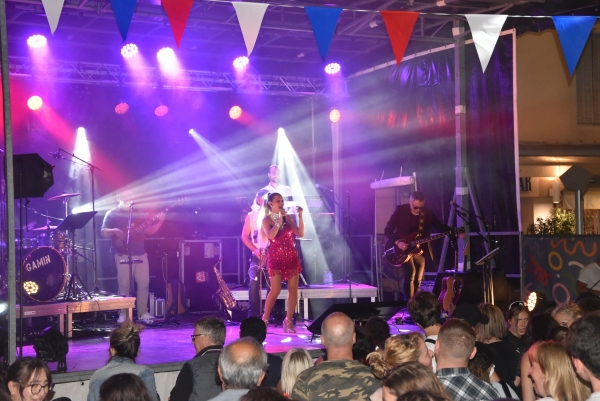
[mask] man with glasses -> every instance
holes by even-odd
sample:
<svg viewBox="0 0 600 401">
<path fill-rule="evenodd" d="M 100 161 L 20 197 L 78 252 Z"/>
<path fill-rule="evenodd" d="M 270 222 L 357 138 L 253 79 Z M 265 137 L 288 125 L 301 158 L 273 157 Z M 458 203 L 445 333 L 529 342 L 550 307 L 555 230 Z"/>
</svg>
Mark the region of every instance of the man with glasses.
<svg viewBox="0 0 600 401">
<path fill-rule="evenodd" d="M 393 241 L 399 249 L 410 252 L 409 245 L 402 240 L 414 233 L 418 233 L 421 238 L 430 236 L 431 228 L 432 227 L 441 232 L 448 231 L 452 229 L 439 220 L 429 208 L 425 208 L 425 196 L 421 191 L 416 191 L 411 194 L 409 203 L 397 206 L 394 212 L 387 223 L 384 232 L 386 237 Z M 431 249 L 427 243 L 419 245 L 423 249 L 423 253 L 414 255 L 405 263 L 401 267 L 404 275 L 402 288 L 403 288 L 404 299 L 407 301 L 419 290 L 425 267 L 426 261 L 424 255 L 428 251 L 433 261 L 433 255 Z M 459 236 L 464 239 L 464 233 Z"/>
<path fill-rule="evenodd" d="M 196 352 L 196 356 L 191 360 L 184 364 L 176 380 L 176 383 L 170 394 L 169 401 L 185 401 L 206 400 L 214 397 L 221 392 L 221 383 L 216 379 L 218 378 L 217 369 L 219 356 L 224 346 L 226 330 L 224 322 L 220 319 L 215 317 L 206 317 L 196 321 L 194 332 L 191 336 L 192 343 Z"/>
</svg>

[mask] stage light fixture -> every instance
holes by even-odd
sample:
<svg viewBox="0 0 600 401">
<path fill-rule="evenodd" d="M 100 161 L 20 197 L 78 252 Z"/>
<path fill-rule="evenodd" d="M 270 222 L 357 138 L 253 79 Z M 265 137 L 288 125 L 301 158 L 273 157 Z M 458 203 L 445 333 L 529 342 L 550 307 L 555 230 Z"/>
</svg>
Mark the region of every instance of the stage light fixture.
<svg viewBox="0 0 600 401">
<path fill-rule="evenodd" d="M 175 57 L 175 53 L 174 53 L 173 49 L 169 48 L 170 47 L 166 47 L 161 49 L 157 52 L 157 57 L 159 61 L 159 62 L 163 63 L 168 64 L 174 61 Z"/>
<path fill-rule="evenodd" d="M 32 96 L 28 99 L 27 104 L 28 108 L 34 111 L 36 111 L 40 109 L 43 105 L 43 101 L 41 97 L 36 95 Z"/>
<path fill-rule="evenodd" d="M 39 336 L 34 339 L 33 347 L 36 353 L 36 356 L 46 362 L 58 362 L 57 369 L 58 372 L 67 372 L 66 357 L 68 353 L 68 343 L 66 339 L 59 331 L 52 327 L 48 327 L 41 332 Z"/>
<path fill-rule="evenodd" d="M 229 112 L 230 119 L 236 120 L 240 118 L 242 114 L 242 110 L 240 106 L 232 106 Z"/>
<path fill-rule="evenodd" d="M 242 57 L 237 57 L 233 62 L 233 66 L 237 69 L 242 69 L 246 67 L 249 63 L 249 61 L 248 57 L 244 56 L 240 56 Z"/>
<path fill-rule="evenodd" d="M 528 295 L 526 303 L 527 303 L 527 307 L 530 313 L 533 314 L 542 310 L 546 307 L 546 303 L 547 303 L 545 294 L 537 291 L 533 291 Z"/>
<path fill-rule="evenodd" d="M 285 131 L 281 126 L 279 129 L 278 127 L 277 133 L 280 135 L 285 135 Z"/>
<path fill-rule="evenodd" d="M 155 115 L 159 117 L 161 117 L 165 116 L 168 112 L 168 107 L 164 105 L 159 105 L 155 110 Z"/>
<path fill-rule="evenodd" d="M 128 59 L 133 57 L 138 54 L 138 46 L 132 43 L 128 44 L 124 45 L 121 50 L 121 54 L 124 58 Z"/>
<path fill-rule="evenodd" d="M 330 111 L 329 118 L 332 123 L 338 123 L 341 119 L 341 114 L 339 110 L 335 109 L 334 109 Z"/>
<path fill-rule="evenodd" d="M 128 103 L 122 102 L 118 104 L 117 105 L 115 108 L 115 112 L 120 115 L 124 114 L 128 111 L 129 107 Z"/>
<path fill-rule="evenodd" d="M 34 48 L 39 48 L 44 47 L 47 43 L 47 39 L 42 35 L 36 34 L 31 36 L 27 39 L 27 43 L 29 47 Z"/>
<path fill-rule="evenodd" d="M 337 63 L 331 63 L 325 66 L 325 72 L 330 75 L 336 74 L 341 71 L 341 66 Z"/>
</svg>

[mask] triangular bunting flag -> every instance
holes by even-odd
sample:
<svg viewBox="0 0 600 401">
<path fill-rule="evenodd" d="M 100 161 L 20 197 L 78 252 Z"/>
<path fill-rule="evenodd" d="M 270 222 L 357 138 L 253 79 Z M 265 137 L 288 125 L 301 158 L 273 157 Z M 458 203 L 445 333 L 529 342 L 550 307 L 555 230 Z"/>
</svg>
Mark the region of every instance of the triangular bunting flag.
<svg viewBox="0 0 600 401">
<path fill-rule="evenodd" d="M 507 15 L 501 15 L 467 14 L 466 16 L 471 32 L 476 49 L 483 71 L 485 71 L 490 60 L 501 31 L 503 25 L 507 18 Z"/>
<path fill-rule="evenodd" d="M 322 60 L 325 61 L 326 56 L 335 32 L 339 17 L 343 9 L 339 8 L 312 7 L 306 6 L 305 10 L 310 20 Z"/>
<path fill-rule="evenodd" d="M 194 0 L 161 0 L 162 5 L 168 17 L 177 46 L 179 47 Z"/>
<path fill-rule="evenodd" d="M 402 59 L 417 20 L 420 13 L 416 12 L 392 11 L 380 11 L 384 21 L 397 63 L 398 66 Z"/>
<path fill-rule="evenodd" d="M 250 56 L 256 43 L 257 38 L 268 4 L 258 3 L 253 3 L 231 2 L 235 9 L 247 50 L 247 55 Z"/>
<path fill-rule="evenodd" d="M 555 25 L 570 74 L 572 77 L 578 61 L 584 48 L 593 26 L 597 20 L 597 16 L 559 16 L 557 17 L 552 17 Z"/>
<path fill-rule="evenodd" d="M 64 4 L 64 0 L 42 0 L 43 7 L 49 24 L 52 35 L 53 35 L 57 27 L 59 20 Z"/>
<path fill-rule="evenodd" d="M 137 0 L 111 0 L 111 4 L 119 30 L 124 41 L 126 40 L 128 32 L 133 15 L 137 2 Z"/>
</svg>

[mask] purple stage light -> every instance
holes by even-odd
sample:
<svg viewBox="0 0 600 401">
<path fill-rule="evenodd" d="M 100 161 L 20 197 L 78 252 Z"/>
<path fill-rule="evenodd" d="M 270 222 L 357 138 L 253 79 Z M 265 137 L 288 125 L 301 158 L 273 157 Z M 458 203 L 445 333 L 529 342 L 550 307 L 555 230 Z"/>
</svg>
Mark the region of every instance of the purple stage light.
<svg viewBox="0 0 600 401">
<path fill-rule="evenodd" d="M 124 45 L 121 50 L 121 54 L 123 57 L 128 59 L 133 57 L 138 54 L 138 46 L 132 43 L 128 44 Z"/>
<path fill-rule="evenodd" d="M 231 119 L 236 120 L 240 118 L 242 114 L 242 109 L 241 107 L 236 105 L 231 108 L 229 112 L 229 115 Z"/>
<path fill-rule="evenodd" d="M 115 112 L 120 115 L 124 114 L 128 111 L 129 107 L 128 103 L 122 102 L 115 107 Z"/>
<path fill-rule="evenodd" d="M 341 70 L 341 66 L 337 63 L 330 63 L 325 67 L 325 71 L 326 73 L 331 75 L 336 74 Z"/>
<path fill-rule="evenodd" d="M 157 52 L 157 57 L 159 61 L 159 62 L 168 64 L 169 63 L 173 62 L 175 59 L 175 55 L 174 50 L 168 47 L 166 47 L 161 49 Z"/>
<path fill-rule="evenodd" d="M 336 109 L 332 109 L 329 116 L 331 122 L 334 123 L 335 123 L 339 122 L 341 118 L 341 114 L 339 110 Z"/>
<path fill-rule="evenodd" d="M 35 111 L 39 110 L 42 106 L 43 105 L 43 101 L 41 97 L 36 95 L 32 96 L 28 99 L 27 104 L 28 108 L 34 111 Z"/>
<path fill-rule="evenodd" d="M 161 117 L 165 116 L 168 112 L 168 107 L 164 105 L 159 105 L 155 110 L 155 115 L 159 117 Z"/>
<path fill-rule="evenodd" d="M 47 43 L 47 39 L 42 35 L 36 34 L 31 36 L 27 39 L 27 43 L 29 47 L 34 48 L 39 48 L 44 47 Z"/>
<path fill-rule="evenodd" d="M 240 56 L 242 57 L 237 57 L 233 62 L 233 66 L 237 69 L 242 69 L 246 67 L 249 63 L 249 61 L 248 57 L 244 56 Z"/>
</svg>

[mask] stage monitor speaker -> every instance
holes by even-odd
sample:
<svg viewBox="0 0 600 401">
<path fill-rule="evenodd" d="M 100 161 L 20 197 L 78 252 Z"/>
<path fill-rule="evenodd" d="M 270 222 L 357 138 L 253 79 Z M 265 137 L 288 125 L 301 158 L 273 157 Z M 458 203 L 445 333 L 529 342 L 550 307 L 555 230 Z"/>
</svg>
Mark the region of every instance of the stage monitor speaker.
<svg viewBox="0 0 600 401">
<path fill-rule="evenodd" d="M 42 198 L 46 192 L 54 183 L 52 168 L 54 167 L 44 160 L 36 153 L 27 154 L 13 155 L 14 183 L 14 199 L 25 198 Z"/>
<path fill-rule="evenodd" d="M 406 301 L 392 301 L 388 302 L 354 303 L 335 304 L 330 307 L 307 327 L 310 332 L 316 335 L 321 335 L 321 326 L 326 317 L 335 312 L 342 312 L 354 320 L 367 320 L 372 317 L 380 317 L 387 321 L 406 305 Z"/>
<path fill-rule="evenodd" d="M 186 296 L 189 300 L 189 307 L 191 311 L 213 312 L 218 310 L 215 301 L 213 297 L 219 289 L 219 285 L 214 270 L 214 266 L 219 267 L 222 254 L 222 245 L 220 240 L 189 240 L 180 242 L 181 249 L 180 252 L 180 278 L 185 287 L 186 292 Z"/>
</svg>

